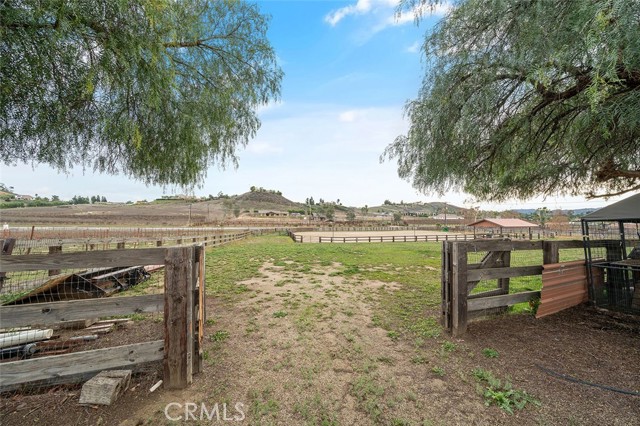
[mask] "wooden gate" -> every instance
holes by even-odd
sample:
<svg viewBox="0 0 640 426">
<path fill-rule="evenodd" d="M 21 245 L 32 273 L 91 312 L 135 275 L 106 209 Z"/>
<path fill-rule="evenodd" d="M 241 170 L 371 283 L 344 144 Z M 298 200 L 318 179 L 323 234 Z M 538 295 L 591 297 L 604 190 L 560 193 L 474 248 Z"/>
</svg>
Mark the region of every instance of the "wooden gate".
<svg viewBox="0 0 640 426">
<path fill-rule="evenodd" d="M 582 241 L 573 240 L 563 241 L 521 241 L 499 240 L 476 240 L 465 242 L 443 242 L 442 255 L 442 278 L 441 282 L 442 298 L 441 322 L 444 328 L 456 337 L 465 334 L 470 314 L 477 316 L 502 310 L 508 306 L 540 298 L 540 291 L 527 291 L 510 293 L 510 279 L 516 277 L 542 275 L 543 264 L 559 263 L 559 250 L 565 248 L 583 248 Z M 516 250 L 542 250 L 542 265 L 512 266 L 512 252 Z M 471 295 L 472 290 L 483 280 L 497 280 L 496 288 Z M 467 255 L 471 252 L 487 252 L 480 262 L 471 264 Z"/>
</svg>

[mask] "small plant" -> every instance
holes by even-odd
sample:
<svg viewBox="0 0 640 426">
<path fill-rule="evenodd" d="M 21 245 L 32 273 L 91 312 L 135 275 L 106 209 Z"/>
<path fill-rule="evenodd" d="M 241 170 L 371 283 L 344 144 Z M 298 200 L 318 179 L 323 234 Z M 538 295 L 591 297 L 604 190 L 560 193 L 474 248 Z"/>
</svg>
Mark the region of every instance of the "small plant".
<svg viewBox="0 0 640 426">
<path fill-rule="evenodd" d="M 286 311 L 276 311 L 273 315 L 273 317 L 278 318 L 282 318 L 287 316 L 288 315 Z"/>
<path fill-rule="evenodd" d="M 399 333 L 395 331 L 388 331 L 387 334 L 388 337 L 395 341 L 396 339 L 397 341 L 400 336 Z"/>
<path fill-rule="evenodd" d="M 490 358 L 497 358 L 499 355 L 498 351 L 492 348 L 484 348 L 482 351 L 482 353 L 485 357 Z"/>
<path fill-rule="evenodd" d="M 431 370 L 432 373 L 440 377 L 442 377 L 445 375 L 445 371 L 442 367 L 434 366 Z"/>
<path fill-rule="evenodd" d="M 213 319 L 207 319 L 206 321 L 206 325 L 210 326 L 214 325 L 216 321 Z"/>
<path fill-rule="evenodd" d="M 416 355 L 411 358 L 411 362 L 415 364 L 425 364 L 428 362 L 426 358 L 423 356 L 420 355 Z"/>
<path fill-rule="evenodd" d="M 539 298 L 534 298 L 529 301 L 529 308 L 533 315 L 537 315 L 536 314 L 541 302 L 541 299 Z"/>
<path fill-rule="evenodd" d="M 456 344 L 452 342 L 447 341 L 442 344 L 442 350 L 445 352 L 453 352 L 456 350 L 457 346 Z"/>
<path fill-rule="evenodd" d="M 220 330 L 215 332 L 209 336 L 210 341 L 215 342 L 221 342 L 225 340 L 229 337 L 229 332 L 222 330 Z"/>
<path fill-rule="evenodd" d="M 476 368 L 473 372 L 474 377 L 485 386 L 479 390 L 484 398 L 486 406 L 494 404 L 510 414 L 513 414 L 513 409 L 521 410 L 529 403 L 540 406 L 540 402 L 528 394 L 524 391 L 514 389 L 509 381 L 504 381 L 504 383 L 490 372 L 480 368 Z"/>
</svg>

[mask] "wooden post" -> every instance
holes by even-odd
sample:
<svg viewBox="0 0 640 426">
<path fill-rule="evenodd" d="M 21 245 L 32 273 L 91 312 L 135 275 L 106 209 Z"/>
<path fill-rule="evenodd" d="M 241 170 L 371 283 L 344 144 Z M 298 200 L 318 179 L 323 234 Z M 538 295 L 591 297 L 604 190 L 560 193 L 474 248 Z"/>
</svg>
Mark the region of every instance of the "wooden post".
<svg viewBox="0 0 640 426">
<path fill-rule="evenodd" d="M 157 247 L 161 247 L 162 245 L 162 240 L 158 240 L 156 243 L 156 245 Z"/>
<path fill-rule="evenodd" d="M 193 351 L 192 371 L 195 375 L 203 370 L 203 339 L 205 315 L 205 273 L 204 264 L 205 260 L 204 253 L 205 253 L 204 246 L 197 246 L 194 252 L 194 262 L 192 286 L 194 304 L 193 313 Z"/>
<path fill-rule="evenodd" d="M 452 282 L 452 336 L 457 337 L 462 335 L 466 332 L 467 326 L 467 297 L 468 293 L 467 278 L 467 247 L 465 243 L 452 243 L 451 260 L 453 269 Z"/>
<path fill-rule="evenodd" d="M 559 245 L 557 241 L 543 241 L 543 264 L 554 264 L 560 262 L 559 257 Z"/>
<path fill-rule="evenodd" d="M 192 382 L 193 336 L 193 293 L 191 284 L 194 253 L 194 248 L 190 246 L 169 249 L 166 254 L 165 261 L 165 284 L 164 327 L 165 338 L 164 351 L 164 384 L 167 389 L 182 389 L 186 387 Z"/>
<path fill-rule="evenodd" d="M 62 251 L 62 246 L 51 246 L 48 248 L 49 254 L 61 253 Z M 50 276 L 57 275 L 61 273 L 61 269 L 52 269 L 48 271 L 48 275 Z"/>
<path fill-rule="evenodd" d="M 116 249 L 125 249 L 125 242 L 118 242 L 116 246 Z"/>
</svg>

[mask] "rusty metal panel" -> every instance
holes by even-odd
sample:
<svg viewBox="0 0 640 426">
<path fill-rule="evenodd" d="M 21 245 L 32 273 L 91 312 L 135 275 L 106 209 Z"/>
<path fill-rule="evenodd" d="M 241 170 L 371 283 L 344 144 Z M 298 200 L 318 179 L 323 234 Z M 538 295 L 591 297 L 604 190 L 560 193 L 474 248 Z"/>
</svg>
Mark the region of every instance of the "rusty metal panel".
<svg viewBox="0 0 640 426">
<path fill-rule="evenodd" d="M 544 265 L 542 275 L 542 281 L 541 300 L 536 314 L 536 318 L 540 318 L 580 304 L 588 301 L 587 278 L 587 272 L 584 260 L 565 262 Z M 594 274 L 598 273 L 594 268 Z"/>
</svg>

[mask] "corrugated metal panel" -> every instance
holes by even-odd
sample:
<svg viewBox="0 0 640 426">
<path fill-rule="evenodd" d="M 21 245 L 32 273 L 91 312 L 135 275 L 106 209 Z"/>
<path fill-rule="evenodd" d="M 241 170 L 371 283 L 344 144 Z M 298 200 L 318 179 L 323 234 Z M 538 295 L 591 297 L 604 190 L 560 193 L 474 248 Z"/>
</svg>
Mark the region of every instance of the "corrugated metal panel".
<svg viewBox="0 0 640 426">
<path fill-rule="evenodd" d="M 543 317 L 577 305 L 588 301 L 587 278 L 587 273 L 584 260 L 543 265 L 542 282 L 541 301 L 536 314 L 536 318 Z M 593 273 L 598 273 L 595 269 Z"/>
</svg>

